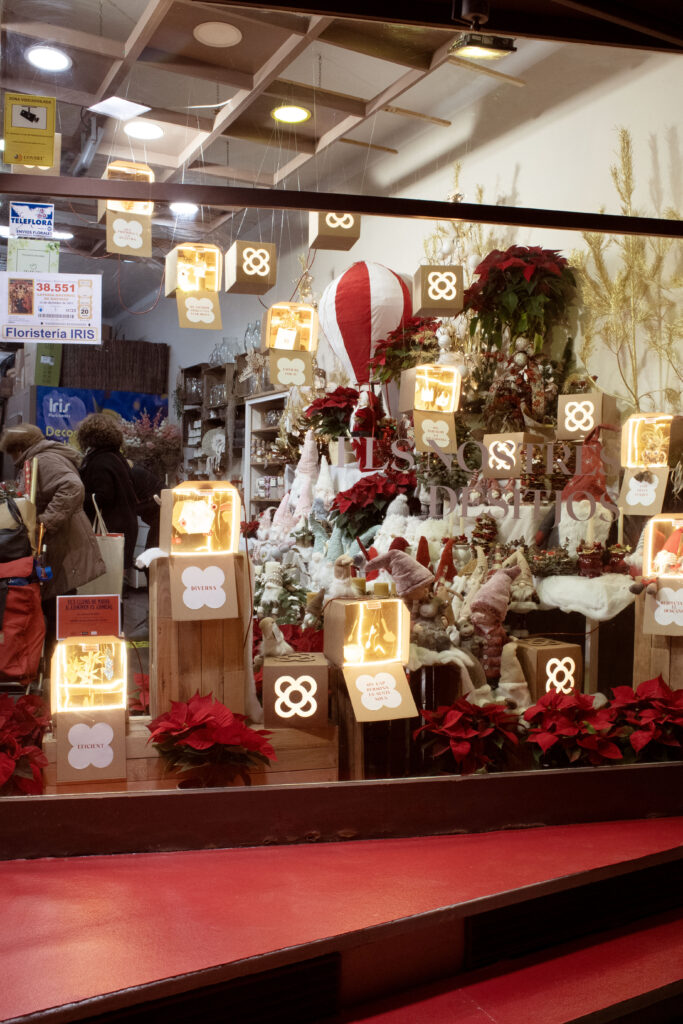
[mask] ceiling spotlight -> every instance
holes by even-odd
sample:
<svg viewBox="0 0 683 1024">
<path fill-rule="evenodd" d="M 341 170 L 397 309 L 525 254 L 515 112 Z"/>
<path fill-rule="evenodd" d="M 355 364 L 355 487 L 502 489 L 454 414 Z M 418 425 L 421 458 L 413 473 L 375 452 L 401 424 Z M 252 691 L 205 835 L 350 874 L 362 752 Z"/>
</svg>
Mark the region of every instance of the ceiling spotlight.
<svg viewBox="0 0 683 1024">
<path fill-rule="evenodd" d="M 117 119 L 122 121 L 126 121 L 134 117 L 139 117 L 151 110 L 151 107 L 130 101 L 120 97 L 112 96 L 88 108 L 92 113 L 97 113 Z"/>
<path fill-rule="evenodd" d="M 296 105 L 290 105 L 284 104 L 274 108 L 271 112 L 271 117 L 278 122 L 293 124 L 303 123 L 311 117 L 311 111 L 306 108 Z"/>
<path fill-rule="evenodd" d="M 66 53 L 54 47 L 43 45 L 38 45 L 31 47 L 25 51 L 25 58 L 35 67 L 40 70 L 51 72 L 59 72 L 67 70 L 72 66 L 72 60 Z"/>
<path fill-rule="evenodd" d="M 131 138 L 139 140 L 154 140 L 160 138 L 164 135 L 164 131 L 157 123 L 146 120 L 134 120 L 124 124 L 124 132 Z"/>
<path fill-rule="evenodd" d="M 177 202 L 169 204 L 170 211 L 179 217 L 189 217 L 193 216 L 198 212 L 199 208 L 196 204 L 184 202 Z"/>
<path fill-rule="evenodd" d="M 70 240 L 74 237 L 73 233 L 66 231 L 53 231 L 52 238 L 59 240 Z"/>
<path fill-rule="evenodd" d="M 237 45 L 242 39 L 242 32 L 234 25 L 223 22 L 206 22 L 197 24 L 193 30 L 193 37 L 200 43 L 207 46 L 217 48 L 225 48 Z"/>
<path fill-rule="evenodd" d="M 496 60 L 516 51 L 514 40 L 504 37 L 469 32 L 461 35 L 451 48 L 451 53 L 455 56 L 465 58 L 483 60 Z"/>
</svg>

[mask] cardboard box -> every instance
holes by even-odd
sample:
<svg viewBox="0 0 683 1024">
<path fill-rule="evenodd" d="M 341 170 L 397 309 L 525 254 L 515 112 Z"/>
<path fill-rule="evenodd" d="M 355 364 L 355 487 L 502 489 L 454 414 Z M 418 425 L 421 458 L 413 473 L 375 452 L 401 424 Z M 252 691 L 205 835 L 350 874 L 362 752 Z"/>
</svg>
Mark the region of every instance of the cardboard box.
<svg viewBox="0 0 683 1024">
<path fill-rule="evenodd" d="M 275 244 L 269 243 L 242 241 L 234 242 L 225 257 L 225 291 L 229 293 L 262 294 L 267 292 L 275 285 L 277 278 L 277 249 Z"/>
<path fill-rule="evenodd" d="M 332 211 L 310 211 L 309 216 L 309 248 L 342 251 L 348 251 L 360 237 L 361 227 L 361 215 Z"/>
<path fill-rule="evenodd" d="M 264 724 L 266 728 L 288 727 L 293 728 L 319 728 L 328 724 L 328 662 L 322 653 L 298 652 L 275 658 L 265 658 L 263 666 L 263 685 L 262 692 L 264 715 Z"/>
<path fill-rule="evenodd" d="M 208 292 L 216 296 L 220 293 L 222 277 L 222 253 L 219 247 L 210 243 L 181 243 L 173 248 L 166 256 L 164 285 L 166 297 L 176 295 L 177 291 L 194 294 Z"/>
<path fill-rule="evenodd" d="M 80 782 L 126 779 L 126 749 L 125 744 L 126 712 L 123 708 L 112 709 L 56 712 L 52 717 L 57 743 L 57 782 Z"/>
<path fill-rule="evenodd" d="M 626 469 L 617 505 L 628 515 L 651 515 L 661 512 L 663 505 L 669 473 L 668 467 L 652 469 L 632 468 Z"/>
<path fill-rule="evenodd" d="M 623 466 L 629 468 L 662 468 L 667 466 L 673 469 L 683 457 L 683 416 L 659 413 L 639 413 L 629 417 L 623 425 L 621 435 L 621 461 Z"/>
<path fill-rule="evenodd" d="M 341 669 L 352 705 L 354 716 L 358 722 L 384 721 L 416 717 L 418 713 L 403 667 L 400 663 L 386 661 L 363 665 L 345 666 Z"/>
<path fill-rule="evenodd" d="M 235 573 L 235 559 L 246 556 L 220 553 L 185 556 L 169 556 L 172 616 L 175 621 L 200 621 L 212 619 L 232 619 L 240 616 Z"/>
<path fill-rule="evenodd" d="M 454 414 L 446 414 L 417 411 L 413 413 L 414 427 L 415 450 L 422 452 L 433 452 L 435 447 L 444 452 L 456 453 L 458 448 L 455 426 L 455 419 Z"/>
<path fill-rule="evenodd" d="M 666 585 L 683 581 L 683 514 L 668 514 L 664 513 L 653 516 L 646 525 L 643 548 L 643 576 L 647 578 L 656 577 L 661 585 L 666 581 Z"/>
<path fill-rule="evenodd" d="M 351 665 L 362 666 L 390 661 L 407 664 L 409 657 L 410 616 L 405 603 L 399 598 L 361 599 L 334 600 L 326 606 L 324 614 L 324 653 L 332 664 L 342 667 Z"/>
<path fill-rule="evenodd" d="M 314 307 L 304 303 L 280 302 L 271 306 L 262 317 L 262 335 L 265 348 L 291 352 L 315 352 L 318 344 L 318 314 Z"/>
<path fill-rule="evenodd" d="M 272 348 L 268 350 L 269 368 L 269 376 L 273 388 L 290 388 L 294 386 L 311 386 L 313 382 L 313 374 L 312 357 L 310 352 L 301 350 L 289 351 L 283 351 Z"/>
<path fill-rule="evenodd" d="M 679 637 L 683 637 L 683 581 L 679 582 L 668 579 L 662 585 L 661 582 L 655 595 L 645 593 L 645 600 L 643 620 L 643 633 Z M 668 683 L 675 687 L 680 684 L 680 680 L 671 678 Z"/>
<path fill-rule="evenodd" d="M 581 394 L 563 394 L 558 397 L 558 424 L 556 432 L 556 440 L 583 440 L 596 427 L 602 424 L 619 425 L 619 420 L 616 399 L 611 396 L 598 391 Z"/>
<path fill-rule="evenodd" d="M 537 444 L 544 445 L 548 443 L 547 439 L 538 434 L 526 432 L 499 433 L 484 435 L 483 442 L 488 454 L 483 470 L 483 476 L 492 479 L 508 479 L 520 477 L 526 470 L 527 454 L 531 445 Z"/>
<path fill-rule="evenodd" d="M 566 643 L 549 638 L 518 639 L 517 655 L 525 676 L 533 701 L 536 701 L 546 693 L 568 694 L 581 691 L 583 680 L 583 657 L 581 647 L 576 644 Z"/>
<path fill-rule="evenodd" d="M 419 267 L 413 278 L 413 316 L 431 316 L 448 317 L 457 315 L 463 309 L 463 267 L 458 265 L 424 265 Z"/>
<path fill-rule="evenodd" d="M 110 253 L 116 253 L 124 255 L 148 258 L 152 255 L 151 217 L 132 213 L 115 212 L 107 209 L 106 214 L 106 251 Z"/>
<path fill-rule="evenodd" d="M 436 413 L 442 415 L 455 412 L 459 407 L 461 387 L 461 375 L 457 368 L 449 364 L 426 363 L 402 372 L 399 391 L 399 411 L 407 413 L 417 411 Z"/>
</svg>

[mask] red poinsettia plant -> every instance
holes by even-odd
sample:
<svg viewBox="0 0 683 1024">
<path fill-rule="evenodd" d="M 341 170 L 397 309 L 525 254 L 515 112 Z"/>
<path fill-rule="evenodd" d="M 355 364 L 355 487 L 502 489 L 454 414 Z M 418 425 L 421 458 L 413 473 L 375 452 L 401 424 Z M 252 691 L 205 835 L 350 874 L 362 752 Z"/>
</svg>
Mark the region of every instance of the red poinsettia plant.
<svg viewBox="0 0 683 1024">
<path fill-rule="evenodd" d="M 240 524 L 240 531 L 243 536 L 248 539 L 256 536 L 259 526 L 259 519 L 257 518 L 250 521 L 242 521 Z"/>
<path fill-rule="evenodd" d="M 634 690 L 629 686 L 615 687 L 610 705 L 620 737 L 626 760 L 662 761 L 683 759 L 683 690 L 672 690 L 660 676 L 656 678 L 643 682 Z"/>
<path fill-rule="evenodd" d="M 353 388 L 339 387 L 317 399 L 305 410 L 305 414 L 315 432 L 326 436 L 331 439 L 337 439 L 342 436 L 348 436 L 350 432 L 350 420 L 359 398 L 359 392 Z"/>
<path fill-rule="evenodd" d="M 529 727 L 526 742 L 532 745 L 535 761 L 541 767 L 594 766 L 623 761 L 623 755 L 619 741 L 619 729 L 614 711 L 608 703 L 596 708 L 594 696 L 580 693 L 567 694 L 549 693 L 540 698 L 536 704 L 526 710 L 523 716 Z"/>
<path fill-rule="evenodd" d="M 42 769 L 47 765 L 47 760 L 41 749 L 42 738 L 49 723 L 49 710 L 38 695 L 22 695 L 16 701 L 7 694 L 0 697 L 0 796 L 33 795 L 43 793 Z"/>
<path fill-rule="evenodd" d="M 128 703 L 128 709 L 130 713 L 145 714 L 149 714 L 150 690 L 150 686 L 149 675 L 145 673 L 135 673 L 133 679 L 134 684 L 133 688 L 129 694 Z"/>
<path fill-rule="evenodd" d="M 535 350 L 540 351 L 548 331 L 554 325 L 565 321 L 568 307 L 575 292 L 575 277 L 566 259 L 555 250 L 513 245 L 504 251 L 494 250 L 477 266 L 475 273 L 478 277 L 464 293 L 464 311 L 471 311 L 470 332 L 473 336 L 478 329 L 489 340 L 501 348 L 504 328 L 509 328 L 512 340 L 523 335 L 533 340 Z"/>
<path fill-rule="evenodd" d="M 150 738 L 172 771 L 187 774 L 192 783 L 199 786 L 228 785 L 240 777 L 246 785 L 250 785 L 250 771 L 276 758 L 272 745 L 267 741 L 272 733 L 251 728 L 245 724 L 245 716 L 234 713 L 210 694 L 201 697 L 198 692 L 187 701 L 173 701 L 170 712 L 165 712 L 149 723 Z"/>
<path fill-rule="evenodd" d="M 399 379 L 402 372 L 415 366 L 432 362 L 438 357 L 439 351 L 436 333 L 439 323 L 435 318 L 413 317 L 405 319 L 395 330 L 388 333 L 387 338 L 378 341 L 369 362 L 370 373 L 373 380 L 384 383 Z"/>
<path fill-rule="evenodd" d="M 451 704 L 438 707 L 435 711 L 425 710 L 419 711 L 426 723 L 414 732 L 414 739 L 421 735 L 428 740 L 425 745 L 443 772 L 467 774 L 508 770 L 514 766 L 519 747 L 518 716 L 503 705 L 492 703 L 479 706 L 473 704 L 464 697 Z"/>
<path fill-rule="evenodd" d="M 381 522 L 388 504 L 400 494 L 404 494 L 416 488 L 417 481 L 415 472 L 406 472 L 376 473 L 363 477 L 350 488 L 337 494 L 333 502 L 331 520 L 351 536 L 355 538 L 371 527 Z"/>
</svg>

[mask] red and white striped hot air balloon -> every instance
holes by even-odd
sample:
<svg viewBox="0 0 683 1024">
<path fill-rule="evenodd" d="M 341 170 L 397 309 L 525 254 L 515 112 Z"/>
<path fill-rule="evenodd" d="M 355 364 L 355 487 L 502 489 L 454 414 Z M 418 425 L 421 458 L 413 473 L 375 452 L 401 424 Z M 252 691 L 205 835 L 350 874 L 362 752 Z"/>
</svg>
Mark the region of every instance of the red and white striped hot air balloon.
<svg viewBox="0 0 683 1024">
<path fill-rule="evenodd" d="M 320 324 L 332 349 L 350 378 L 358 384 L 368 383 L 370 379 L 368 363 L 377 343 L 412 315 L 411 292 L 397 273 L 378 263 L 358 262 L 329 284 L 323 292 L 319 305 Z"/>
</svg>

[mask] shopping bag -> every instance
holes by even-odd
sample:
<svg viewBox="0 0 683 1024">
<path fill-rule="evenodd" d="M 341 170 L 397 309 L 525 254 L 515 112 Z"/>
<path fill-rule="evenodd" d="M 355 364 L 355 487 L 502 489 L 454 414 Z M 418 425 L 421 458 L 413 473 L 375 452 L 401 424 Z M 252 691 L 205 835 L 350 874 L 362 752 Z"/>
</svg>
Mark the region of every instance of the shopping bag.
<svg viewBox="0 0 683 1024">
<path fill-rule="evenodd" d="M 101 556 L 106 566 L 105 573 L 91 581 L 77 588 L 77 594 L 82 595 L 111 594 L 121 594 L 123 585 L 124 555 L 125 535 L 109 533 L 98 506 L 93 496 L 93 504 L 95 508 L 95 516 L 93 522 L 93 528 L 100 551 Z"/>
</svg>

